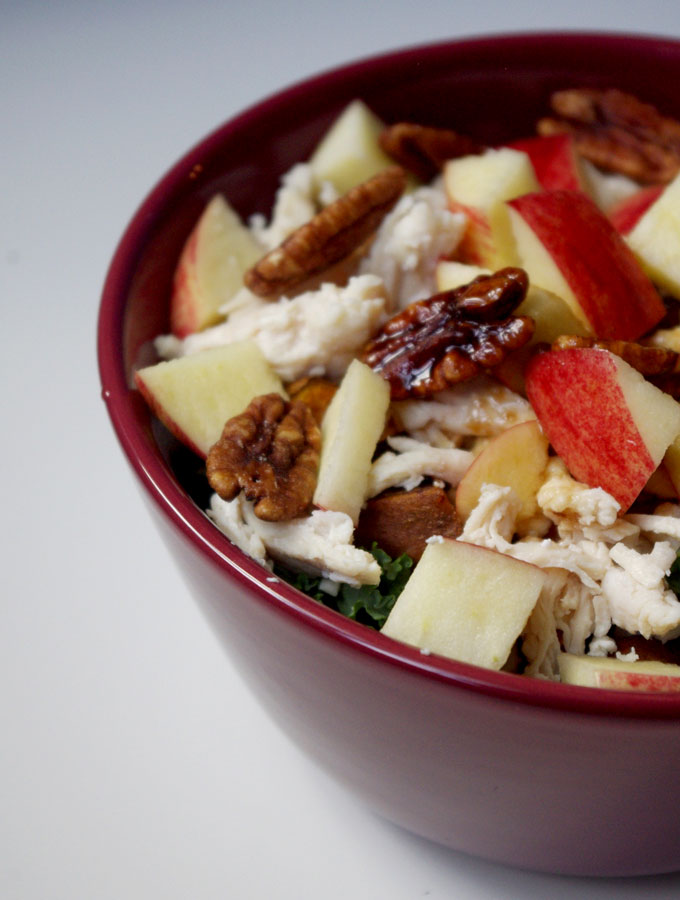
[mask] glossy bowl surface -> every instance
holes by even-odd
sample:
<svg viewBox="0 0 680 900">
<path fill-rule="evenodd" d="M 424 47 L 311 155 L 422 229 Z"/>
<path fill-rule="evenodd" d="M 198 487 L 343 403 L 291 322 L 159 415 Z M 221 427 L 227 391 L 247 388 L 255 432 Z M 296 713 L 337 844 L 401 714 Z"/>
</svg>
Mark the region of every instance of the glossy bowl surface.
<svg viewBox="0 0 680 900">
<path fill-rule="evenodd" d="M 153 421 L 139 394 L 130 388 L 133 367 L 148 361 L 149 339 L 168 330 L 168 298 L 173 268 L 183 243 L 206 201 L 220 189 L 243 216 L 269 211 L 280 174 L 309 154 L 319 136 L 348 101 L 360 96 L 387 121 L 410 120 L 456 128 L 490 143 L 530 134 L 553 89 L 572 86 L 614 86 L 630 91 L 680 119 L 680 43 L 625 35 L 533 33 L 453 41 L 398 51 L 354 63 L 292 86 L 245 111 L 199 142 L 163 177 L 140 206 L 120 241 L 106 278 L 99 318 L 98 346 L 102 391 L 117 436 L 148 506 L 182 574 L 257 697 L 283 729 L 315 760 L 380 814 L 414 832 L 454 848 L 505 863 L 544 871 L 594 875 L 630 875 L 680 870 L 680 695 L 645 695 L 583 689 L 504 674 L 422 654 L 337 615 L 275 579 L 230 544 L 202 513 L 204 489 L 193 475 L 192 458 Z"/>
</svg>

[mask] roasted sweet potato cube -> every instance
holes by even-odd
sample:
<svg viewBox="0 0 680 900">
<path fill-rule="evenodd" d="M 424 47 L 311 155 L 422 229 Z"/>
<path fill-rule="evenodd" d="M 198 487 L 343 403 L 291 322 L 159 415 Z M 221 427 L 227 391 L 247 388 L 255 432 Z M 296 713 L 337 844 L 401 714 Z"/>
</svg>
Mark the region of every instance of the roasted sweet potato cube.
<svg viewBox="0 0 680 900">
<path fill-rule="evenodd" d="M 355 543 L 369 548 L 374 541 L 394 559 L 405 552 L 415 560 L 419 559 L 425 548 L 427 538 L 437 534 L 454 539 L 460 534 L 462 527 L 455 510 L 444 489 L 436 486 L 423 486 L 410 491 L 390 491 L 369 500 L 362 510 L 355 534 Z"/>
<path fill-rule="evenodd" d="M 316 421 L 320 425 L 326 410 L 338 387 L 333 381 L 320 377 L 303 377 L 288 385 L 287 390 L 291 399 L 303 402 L 309 406 Z"/>
</svg>

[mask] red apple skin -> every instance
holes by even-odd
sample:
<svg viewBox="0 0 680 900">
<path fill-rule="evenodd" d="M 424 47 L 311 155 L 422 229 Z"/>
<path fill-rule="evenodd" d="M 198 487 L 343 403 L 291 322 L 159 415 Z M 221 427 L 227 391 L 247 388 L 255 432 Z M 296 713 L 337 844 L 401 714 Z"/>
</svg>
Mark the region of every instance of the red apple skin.
<svg viewBox="0 0 680 900">
<path fill-rule="evenodd" d="M 656 289 L 619 233 L 589 197 L 578 191 L 546 191 L 525 195 L 508 201 L 541 241 L 576 296 L 597 337 L 608 339 L 635 340 L 656 325 L 665 315 L 664 305 Z"/>
<path fill-rule="evenodd" d="M 511 142 L 508 147 L 527 153 L 533 166 L 539 184 L 546 190 L 565 190 L 584 191 L 584 185 L 580 175 L 572 138 L 566 133 L 546 136 L 538 136 Z"/>
<path fill-rule="evenodd" d="M 198 239 L 198 228 L 194 228 L 183 249 L 174 274 L 173 285 L 170 307 L 170 321 L 171 331 L 176 337 L 183 338 L 199 330 L 200 324 L 194 294 L 196 287 L 191 281 L 191 273 L 195 270 Z"/>
<path fill-rule="evenodd" d="M 663 191 L 663 185 L 651 185 L 642 188 L 620 202 L 608 212 L 608 217 L 618 232 L 622 235 L 628 234 L 646 211 L 658 198 Z"/>
<path fill-rule="evenodd" d="M 525 375 L 527 395 L 552 446 L 565 463 L 574 478 L 592 487 L 601 487 L 620 503 L 622 511 L 626 511 L 644 487 L 656 466 L 633 419 L 618 381 L 616 366 L 610 354 L 597 350 L 568 349 L 560 351 L 540 353 L 529 362 Z"/>
</svg>

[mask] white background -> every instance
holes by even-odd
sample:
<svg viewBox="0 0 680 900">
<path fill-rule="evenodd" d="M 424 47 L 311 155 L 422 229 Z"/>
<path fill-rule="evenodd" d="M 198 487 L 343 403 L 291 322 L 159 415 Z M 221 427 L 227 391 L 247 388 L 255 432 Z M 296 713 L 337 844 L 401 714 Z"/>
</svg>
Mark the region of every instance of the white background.
<svg viewBox="0 0 680 900">
<path fill-rule="evenodd" d="M 117 238 L 143 195 L 172 162 L 201 136 L 245 106 L 305 75 L 379 50 L 474 33 L 558 28 L 638 31 L 680 36 L 680 13 L 669 0 L 638 2 L 503 3 L 343 0 L 339 3 L 124 0 L 112 3 L 0 1 L 0 363 L 1 369 L 0 766 L 0 896 L 6 900 L 156 900 L 230 898 L 397 900 L 422 898 L 667 898 L 680 896 L 680 876 L 611 881 L 551 877 L 506 869 L 427 844 L 374 817 L 314 767 L 270 724 L 245 689 L 205 624 L 149 521 L 105 415 L 95 363 L 95 324 L 100 287 Z"/>
</svg>

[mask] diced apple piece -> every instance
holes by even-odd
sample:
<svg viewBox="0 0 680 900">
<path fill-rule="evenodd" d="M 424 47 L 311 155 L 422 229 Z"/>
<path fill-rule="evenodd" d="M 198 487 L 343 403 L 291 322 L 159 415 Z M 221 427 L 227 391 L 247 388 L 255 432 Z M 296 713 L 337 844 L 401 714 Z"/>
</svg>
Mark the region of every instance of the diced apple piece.
<svg viewBox="0 0 680 900">
<path fill-rule="evenodd" d="M 623 199 L 610 209 L 607 214 L 610 220 L 618 232 L 623 235 L 627 235 L 648 209 L 659 197 L 663 190 L 663 185 L 649 185 L 641 188 L 631 195 Z"/>
<path fill-rule="evenodd" d="M 569 134 L 564 133 L 555 135 L 537 136 L 511 142 L 508 146 L 526 153 L 529 157 L 539 184 L 544 190 L 558 190 L 562 189 L 587 191 L 587 181 L 582 170 L 581 160 L 575 150 L 573 139 Z"/>
<path fill-rule="evenodd" d="M 660 296 L 623 239 L 607 218 L 585 194 L 569 191 L 546 191 L 515 198 L 508 203 L 521 266 L 525 268 L 532 284 L 542 287 L 563 298 L 573 311 L 598 338 L 635 340 L 657 324 L 664 316 L 665 309 Z"/>
<path fill-rule="evenodd" d="M 329 181 L 335 187 L 339 194 L 344 194 L 353 187 L 373 176 L 394 162 L 380 147 L 378 138 L 385 125 L 361 100 L 355 100 L 349 104 L 334 122 L 318 144 L 310 159 L 311 168 L 318 182 Z"/>
<path fill-rule="evenodd" d="M 262 250 L 251 233 L 222 195 L 218 194 L 209 202 L 186 242 L 175 271 L 170 306 L 170 324 L 172 333 L 181 338 L 214 324 L 220 319 L 219 308 L 242 288 L 244 272 L 262 255 Z"/>
<path fill-rule="evenodd" d="M 460 254 L 466 261 L 493 269 L 516 264 L 517 257 L 505 202 L 524 193 L 536 191 L 540 188 L 527 154 L 510 148 L 488 149 L 482 155 L 469 155 L 448 161 L 444 168 L 444 182 L 449 204 L 452 210 L 462 210 L 469 216 L 469 222 L 460 249 Z"/>
<path fill-rule="evenodd" d="M 503 554 L 465 542 L 443 538 L 428 544 L 382 628 L 382 633 L 397 640 L 446 657 L 500 671 L 505 663 L 516 640 L 521 633 L 536 603 L 548 576 L 545 570 Z"/>
<path fill-rule="evenodd" d="M 614 658 L 604 658 L 561 653 L 558 660 L 561 681 L 568 684 L 617 690 L 655 692 L 680 692 L 680 666 L 669 663 L 642 660 L 631 662 Z"/>
<path fill-rule="evenodd" d="M 650 206 L 627 236 L 628 243 L 646 271 L 655 282 L 675 296 L 680 298 L 680 174 L 664 190 L 656 201 Z"/>
<path fill-rule="evenodd" d="M 626 362 L 608 351 L 595 349 L 569 349 L 538 354 L 530 361 L 526 373 L 527 395 L 552 446 L 565 463 L 574 478 L 591 486 L 603 488 L 618 501 L 624 513 L 642 490 L 664 456 L 668 447 L 680 432 L 680 404 L 646 380 Z"/>
<path fill-rule="evenodd" d="M 494 437 L 474 460 L 457 486 L 455 498 L 456 511 L 464 522 L 477 504 L 484 484 L 494 484 L 511 487 L 522 503 L 518 520 L 518 526 L 521 531 L 521 523 L 535 516 L 538 511 L 536 496 L 541 485 L 548 461 L 548 440 L 536 420 L 518 424 Z"/>
<path fill-rule="evenodd" d="M 322 446 L 317 486 L 314 496 L 314 503 L 321 508 L 344 512 L 350 516 L 355 525 L 366 497 L 371 460 L 384 427 L 390 400 L 390 391 L 388 382 L 366 365 L 355 359 L 348 368 L 325 414 L 322 424 Z"/>
<path fill-rule="evenodd" d="M 135 382 L 154 414 L 175 436 L 199 455 L 205 458 L 210 448 L 219 438 L 227 420 L 241 413 L 255 396 L 275 392 L 286 396 L 281 380 L 271 369 L 257 345 L 251 341 L 242 341 L 219 347 L 207 349 L 198 353 L 159 363 L 139 370 L 135 374 Z"/>
</svg>

